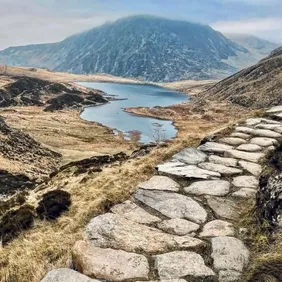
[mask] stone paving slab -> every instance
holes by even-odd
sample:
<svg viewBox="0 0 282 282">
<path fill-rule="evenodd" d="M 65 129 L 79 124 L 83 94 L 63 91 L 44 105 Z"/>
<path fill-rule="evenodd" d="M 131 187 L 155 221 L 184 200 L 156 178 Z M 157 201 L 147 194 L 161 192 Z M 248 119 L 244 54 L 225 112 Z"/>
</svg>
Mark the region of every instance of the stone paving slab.
<svg viewBox="0 0 282 282">
<path fill-rule="evenodd" d="M 200 226 L 200 225 L 184 219 L 175 218 L 175 219 L 164 220 L 163 222 L 157 224 L 157 227 L 163 231 L 170 234 L 178 235 L 182 236 L 183 235 L 187 235 L 199 230 Z"/>
<path fill-rule="evenodd" d="M 165 176 L 153 176 L 150 180 L 143 182 L 138 185 L 138 188 L 149 190 L 161 190 L 178 192 L 180 187 L 179 184 L 170 178 Z"/>
<path fill-rule="evenodd" d="M 238 150 L 250 152 L 255 152 L 262 151 L 262 147 L 258 146 L 260 145 L 254 144 L 244 144 L 239 146 L 238 145 L 237 150 Z"/>
<path fill-rule="evenodd" d="M 209 156 L 209 162 L 217 164 L 219 164 L 232 167 L 236 167 L 238 164 L 238 160 L 234 158 L 226 158 L 214 155 L 210 155 L 212 156 Z"/>
<path fill-rule="evenodd" d="M 222 175 L 237 175 L 242 173 L 243 171 L 240 169 L 232 167 L 229 167 L 224 165 L 211 163 L 210 162 L 206 162 L 198 165 L 199 167 L 203 169 L 220 173 Z"/>
<path fill-rule="evenodd" d="M 273 138 L 261 137 L 255 137 L 257 138 L 252 138 L 250 141 L 251 144 L 255 144 L 261 146 L 266 147 L 278 144 L 277 140 Z"/>
<path fill-rule="evenodd" d="M 224 153 L 226 151 L 233 149 L 233 146 L 228 145 L 220 143 L 214 142 L 208 142 L 198 147 L 198 149 L 204 152 L 215 153 Z"/>
<path fill-rule="evenodd" d="M 173 156 L 172 159 L 173 160 L 179 161 L 189 165 L 196 165 L 200 163 L 205 161 L 207 159 L 207 155 L 203 152 L 194 148 L 187 148 L 189 149 L 185 149 L 178 153 Z"/>
<path fill-rule="evenodd" d="M 232 224 L 229 222 L 221 220 L 214 220 L 205 224 L 202 231 L 199 236 L 202 237 L 210 237 L 229 236 L 234 236 L 235 232 L 235 230 Z"/>
<path fill-rule="evenodd" d="M 205 222 L 207 217 L 207 213 L 205 209 L 194 200 L 191 198 L 180 194 L 174 193 L 165 192 L 157 191 L 148 191 L 140 189 L 136 192 L 135 197 L 136 199 L 146 205 L 156 210 L 169 218 L 181 218 L 185 219 L 190 220 L 196 223 L 201 223 Z"/>
<path fill-rule="evenodd" d="M 258 163 L 265 155 L 263 153 L 259 153 L 247 152 L 236 150 L 229 150 L 231 151 L 226 151 L 225 154 L 227 157 L 231 157 L 248 161 Z"/>
</svg>

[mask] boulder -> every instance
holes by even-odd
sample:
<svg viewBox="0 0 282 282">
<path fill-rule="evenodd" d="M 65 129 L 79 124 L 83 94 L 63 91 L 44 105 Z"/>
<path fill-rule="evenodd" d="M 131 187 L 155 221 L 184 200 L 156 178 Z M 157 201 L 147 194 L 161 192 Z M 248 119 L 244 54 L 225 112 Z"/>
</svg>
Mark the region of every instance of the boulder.
<svg viewBox="0 0 282 282">
<path fill-rule="evenodd" d="M 238 163 L 238 160 L 234 158 L 227 158 L 214 155 L 210 155 L 212 156 L 209 156 L 209 162 L 217 164 L 219 164 L 232 167 L 236 167 Z"/>
<path fill-rule="evenodd" d="M 149 191 L 140 189 L 136 192 L 135 197 L 136 199 L 146 205 L 156 210 L 166 216 L 170 218 L 181 218 L 185 219 L 190 220 L 196 223 L 201 223 L 205 222 L 207 217 L 207 213 L 205 209 L 201 206 L 193 199 L 180 194 L 158 191 Z"/>
<path fill-rule="evenodd" d="M 220 220 L 214 220 L 210 222 L 209 222 L 204 225 L 203 230 L 200 234 L 199 236 L 202 237 L 209 237 L 228 236 L 234 236 L 235 231 L 233 225 L 230 223 L 226 221 Z"/>
<path fill-rule="evenodd" d="M 177 219 L 173 219 L 165 220 L 157 224 L 157 227 L 163 231 L 167 233 L 178 235 L 183 236 L 181 235 L 186 235 L 196 231 L 201 227 L 197 224 L 184 219 L 180 219 L 176 218 Z"/>
<path fill-rule="evenodd" d="M 148 279 L 149 271 L 149 265 L 146 257 L 142 255 L 127 252 L 120 250 L 109 249 L 105 249 L 99 248 L 92 246 L 90 242 L 82 241 L 78 241 L 74 246 L 72 252 L 73 261 L 77 269 L 87 276 L 92 277 L 109 281 L 121 281 L 131 279 Z"/>
<path fill-rule="evenodd" d="M 172 160 L 174 160 L 182 162 L 186 164 L 192 165 L 196 165 L 200 163 L 205 161 L 207 159 L 207 155 L 201 151 L 197 149 L 193 148 L 187 148 L 174 155 L 172 158 Z"/>
<path fill-rule="evenodd" d="M 138 189 L 139 188 L 147 190 L 164 190 L 178 192 L 180 187 L 179 184 L 170 178 L 165 176 L 153 176 L 150 180 L 143 182 L 138 185 Z"/>
<path fill-rule="evenodd" d="M 247 141 L 244 139 L 236 137 L 227 137 L 219 139 L 219 142 L 225 143 L 231 145 L 235 146 L 238 145 L 245 144 Z"/>
<path fill-rule="evenodd" d="M 69 269 L 65 268 L 61 268 L 59 269 L 53 270 L 49 272 L 48 273 L 41 281 L 42 282 L 100 282 L 100 280 L 92 279 L 76 271 Z"/>
<path fill-rule="evenodd" d="M 207 180 L 205 181 L 198 181 L 193 183 L 189 186 L 184 188 L 184 192 L 188 194 L 199 195 L 208 195 L 219 196 L 223 196 L 229 193 L 230 184 L 228 181 L 222 180 Z"/>
<path fill-rule="evenodd" d="M 123 250 L 128 252 L 149 253 L 156 253 L 163 252 L 169 249 L 179 250 L 184 249 L 190 249 L 199 248 L 205 245 L 204 241 L 188 236 L 178 236 L 165 233 L 162 232 L 158 229 L 150 227 L 128 220 L 121 216 L 115 214 L 107 213 L 106 214 L 98 216 L 91 220 L 86 229 L 86 236 L 93 246 L 101 248 L 110 248 Z"/>
<path fill-rule="evenodd" d="M 152 215 L 134 203 L 130 201 L 126 201 L 124 203 L 114 206 L 110 211 L 114 213 L 122 216 L 127 219 L 138 223 L 145 224 L 150 224 L 154 223 L 159 222 L 162 220 L 156 216 Z"/>
<path fill-rule="evenodd" d="M 170 280 L 176 278 L 188 277 L 202 279 L 209 277 L 214 277 L 215 273 L 211 269 L 206 266 L 202 257 L 198 254 L 193 252 L 183 251 L 177 251 L 155 256 L 155 267 L 158 271 L 159 276 L 161 280 L 166 279 Z"/>
<path fill-rule="evenodd" d="M 222 237 L 215 237 L 211 239 L 212 248 L 212 252 L 211 256 L 214 260 L 214 268 L 219 271 L 220 270 L 234 270 L 239 272 L 243 272 L 243 268 L 247 266 L 249 259 L 249 251 L 243 243 L 242 241 L 236 238 L 232 237 L 220 236 Z"/>
<path fill-rule="evenodd" d="M 211 163 L 210 162 L 206 162 L 198 165 L 199 167 L 203 169 L 220 173 L 222 175 L 232 175 L 241 174 L 243 171 L 240 169 L 232 167 L 229 167 L 224 165 Z"/>
<path fill-rule="evenodd" d="M 223 153 L 228 150 L 232 150 L 233 148 L 232 146 L 224 144 L 213 142 L 208 142 L 198 147 L 198 149 L 205 152 L 214 153 Z"/>
</svg>

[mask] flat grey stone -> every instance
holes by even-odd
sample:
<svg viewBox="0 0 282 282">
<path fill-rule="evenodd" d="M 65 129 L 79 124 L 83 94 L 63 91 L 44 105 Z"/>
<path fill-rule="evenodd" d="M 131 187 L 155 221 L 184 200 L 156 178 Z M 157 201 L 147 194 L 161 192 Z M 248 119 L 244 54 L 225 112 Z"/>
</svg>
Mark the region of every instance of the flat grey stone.
<svg viewBox="0 0 282 282">
<path fill-rule="evenodd" d="M 177 251 L 155 256 L 155 267 L 158 271 L 160 279 L 167 279 L 180 278 L 188 276 L 198 278 L 212 277 L 216 275 L 211 269 L 206 266 L 202 257 L 198 254 L 193 252 L 183 251 Z"/>
<path fill-rule="evenodd" d="M 192 165 L 196 165 L 200 163 L 205 161 L 207 159 L 207 155 L 203 152 L 195 148 L 187 148 L 176 154 L 172 157 L 172 160 L 176 160 L 182 162 L 186 164 Z"/>
<path fill-rule="evenodd" d="M 222 175 L 232 175 L 241 174 L 243 171 L 241 169 L 230 167 L 224 165 L 211 163 L 209 162 L 205 162 L 207 163 L 202 163 L 198 165 L 201 168 L 206 170 L 213 171 L 220 173 Z"/>
<path fill-rule="evenodd" d="M 212 156 L 209 156 L 209 162 L 217 164 L 219 164 L 232 167 L 236 167 L 238 163 L 238 160 L 233 158 L 227 158 L 214 155 L 210 155 Z"/>
<path fill-rule="evenodd" d="M 257 125 L 256 124 L 255 128 L 263 129 L 274 130 L 278 128 L 282 128 L 282 123 L 281 125 L 275 124 L 268 124 L 262 123 Z"/>
<path fill-rule="evenodd" d="M 231 145 L 237 146 L 238 145 L 245 144 L 246 142 L 246 140 L 241 138 L 233 137 L 227 137 L 219 139 L 220 142 L 225 143 Z"/>
<path fill-rule="evenodd" d="M 249 259 L 249 250 L 245 246 L 242 241 L 236 238 L 223 236 L 221 237 L 215 237 L 211 239 L 212 247 L 212 252 L 211 256 L 214 260 L 214 268 L 217 270 L 233 270 L 237 271 L 242 272 L 244 267 L 247 266 Z"/>
<path fill-rule="evenodd" d="M 255 176 L 259 176 L 261 174 L 262 170 L 262 166 L 259 164 L 254 163 L 241 160 L 242 161 L 239 161 L 240 168 L 241 166 L 242 168 L 250 173 Z"/>
<path fill-rule="evenodd" d="M 173 166 L 173 162 L 169 163 L 166 163 L 162 165 L 157 166 L 157 168 L 159 172 L 182 177 L 188 178 L 205 179 L 215 179 L 220 177 L 219 173 L 201 169 L 194 165 L 185 165 L 180 166 L 178 162 L 176 166 Z"/>
<path fill-rule="evenodd" d="M 240 132 L 247 134 L 252 134 L 252 133 L 254 129 L 249 127 L 239 126 L 240 127 L 236 127 L 235 130 L 235 131 Z"/>
<path fill-rule="evenodd" d="M 243 275 L 239 272 L 231 270 L 222 270 L 220 271 L 219 272 L 219 282 L 237 282 L 241 281 L 241 276 Z"/>
<path fill-rule="evenodd" d="M 274 130 L 274 131 L 279 133 L 282 134 L 282 126 L 278 127 L 277 126 Z"/>
<path fill-rule="evenodd" d="M 124 203 L 116 205 L 111 209 L 111 212 L 122 216 L 129 220 L 139 223 L 144 224 L 150 224 L 158 222 L 162 221 L 161 220 L 161 219 L 157 217 L 152 215 L 134 203 L 130 201 L 125 201 Z"/>
<path fill-rule="evenodd" d="M 245 133 L 238 132 L 234 132 L 229 136 L 233 137 L 237 137 L 242 139 L 246 139 L 245 140 L 250 138 L 250 135 Z"/>
<path fill-rule="evenodd" d="M 240 198 L 247 198 L 247 199 L 251 198 L 255 198 L 256 194 L 256 190 L 255 190 L 251 188 L 242 188 L 238 191 L 233 193 L 232 196 Z"/>
<path fill-rule="evenodd" d="M 199 237 L 203 237 L 201 238 L 208 237 L 229 236 L 233 236 L 235 232 L 235 231 L 233 226 L 234 225 L 226 221 L 220 220 L 213 220 L 213 221 L 206 223 L 204 227 L 203 226 L 203 230 L 199 235 Z"/>
<path fill-rule="evenodd" d="M 228 219 L 235 219 L 238 215 L 238 209 L 237 211 L 238 206 L 237 206 L 236 202 L 230 200 L 225 198 L 213 197 L 207 197 L 207 202 L 210 207 L 218 217 L 220 217 Z"/>
<path fill-rule="evenodd" d="M 205 222 L 207 217 L 207 213 L 204 208 L 200 206 L 197 202 L 190 198 L 180 194 L 158 191 L 153 191 L 143 190 L 139 189 L 135 194 L 135 198 L 140 201 L 144 204 L 156 210 L 166 216 L 170 218 L 182 218 L 190 220 L 197 223 L 201 223 Z"/>
<path fill-rule="evenodd" d="M 149 190 L 162 190 L 173 191 L 178 192 L 179 190 L 180 185 L 176 182 L 170 178 L 166 176 L 153 176 L 150 180 L 143 182 L 138 185 L 138 188 Z"/>
<path fill-rule="evenodd" d="M 280 133 L 272 131 L 273 130 L 261 129 L 255 129 L 254 131 L 253 129 L 252 135 L 260 137 L 275 138 L 281 138 L 282 136 Z"/>
<path fill-rule="evenodd" d="M 71 269 L 64 268 L 60 268 L 60 269 L 53 270 L 47 273 L 47 275 L 40 281 L 43 282 L 100 282 L 100 280 L 92 279 L 78 272 Z"/>
<path fill-rule="evenodd" d="M 184 188 L 184 192 L 189 194 L 198 195 L 207 195 L 220 196 L 224 196 L 229 193 L 230 184 L 228 181 L 222 180 L 208 180 L 206 181 L 198 181 L 193 183 L 189 186 Z"/>
<path fill-rule="evenodd" d="M 261 118 L 250 118 L 246 120 L 245 123 L 247 126 L 253 126 L 258 124 L 262 121 Z"/>
<path fill-rule="evenodd" d="M 111 281 L 121 281 L 131 279 L 148 279 L 149 271 L 149 266 L 147 258 L 144 256 L 139 254 L 131 253 L 120 250 L 116 250 L 108 248 L 106 249 L 93 246 L 90 242 L 82 241 L 78 241 L 74 246 L 72 252 L 72 258 L 75 266 L 82 272 L 86 275 L 100 279 Z"/>
<path fill-rule="evenodd" d="M 278 114 L 274 114 L 273 116 L 279 119 L 282 119 L 282 113 L 276 113 Z"/>
<path fill-rule="evenodd" d="M 236 150 L 229 150 L 231 151 L 226 151 L 225 154 L 227 157 L 231 157 L 248 161 L 252 162 L 256 162 L 256 163 L 260 161 L 265 155 L 263 153 L 259 153 L 247 152 Z"/>
<path fill-rule="evenodd" d="M 266 148 L 264 152 L 267 154 L 268 153 L 275 151 L 276 148 L 274 146 L 270 146 Z"/>
<path fill-rule="evenodd" d="M 250 152 L 257 152 L 262 150 L 262 147 L 258 146 L 260 145 L 254 144 L 245 144 L 238 146 L 236 149 L 238 150 Z"/>
<path fill-rule="evenodd" d="M 257 138 L 252 138 L 250 141 L 251 144 L 256 144 L 260 146 L 266 147 L 271 146 L 278 144 L 277 140 L 272 138 L 260 137 L 255 137 Z"/>
<path fill-rule="evenodd" d="M 157 224 L 157 227 L 167 233 L 178 235 L 183 236 L 181 235 L 186 235 L 193 232 L 197 231 L 200 227 L 198 224 L 188 221 L 184 219 L 175 218 L 175 219 L 164 220 L 164 221 Z"/>
<path fill-rule="evenodd" d="M 256 189 L 258 187 L 259 183 L 258 179 L 253 176 L 239 176 L 234 178 L 232 183 L 235 187 L 242 188 L 252 188 Z"/>
<path fill-rule="evenodd" d="M 278 113 L 281 112 L 282 112 L 282 105 L 278 106 L 273 107 L 266 111 L 266 113 L 277 113 L 278 111 Z"/>
<path fill-rule="evenodd" d="M 154 253 L 167 251 L 169 249 L 179 250 L 188 248 L 192 249 L 201 247 L 206 244 L 204 242 L 196 238 L 189 236 L 178 236 L 165 233 L 162 232 L 158 229 L 130 221 L 121 216 L 115 214 L 107 213 L 106 214 L 98 216 L 92 219 L 86 228 L 86 236 L 93 246 L 103 248 L 110 248 L 122 250 L 129 252 L 148 253 Z"/>
<path fill-rule="evenodd" d="M 233 147 L 229 145 L 213 142 L 208 142 L 198 147 L 201 151 L 213 153 L 223 153 L 228 150 L 231 150 Z"/>
</svg>

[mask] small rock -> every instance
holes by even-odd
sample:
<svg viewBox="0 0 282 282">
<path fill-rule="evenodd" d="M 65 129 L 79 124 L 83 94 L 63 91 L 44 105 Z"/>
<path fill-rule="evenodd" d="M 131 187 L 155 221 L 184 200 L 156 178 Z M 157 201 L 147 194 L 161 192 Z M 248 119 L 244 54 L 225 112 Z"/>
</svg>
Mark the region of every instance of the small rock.
<svg viewBox="0 0 282 282">
<path fill-rule="evenodd" d="M 215 213 L 217 216 L 228 219 L 234 219 L 238 216 L 238 212 L 237 207 L 238 209 L 236 202 L 224 198 L 214 197 L 207 197 L 207 202 L 210 207 Z"/>
<path fill-rule="evenodd" d="M 193 148 L 187 148 L 176 154 L 172 157 L 172 160 L 176 160 L 182 162 L 186 164 L 192 165 L 196 165 L 200 163 L 205 161 L 207 159 L 207 155 L 201 151 L 197 149 Z"/>
<path fill-rule="evenodd" d="M 180 278 L 190 276 L 197 278 L 212 277 L 216 275 L 211 269 L 206 266 L 202 257 L 198 254 L 193 252 L 183 251 L 176 251 L 172 252 L 155 256 L 155 267 L 158 271 L 160 279 L 167 279 Z"/>
<path fill-rule="evenodd" d="M 261 151 L 262 149 L 261 147 L 256 144 L 243 144 L 236 148 L 238 150 L 250 152 L 254 152 Z"/>
<path fill-rule="evenodd" d="M 221 174 L 222 175 L 232 175 L 241 174 L 243 171 L 241 169 L 230 167 L 223 165 L 206 162 L 207 163 L 202 163 L 198 165 L 199 167 L 203 169 L 217 172 Z"/>
<path fill-rule="evenodd" d="M 282 136 L 280 133 L 274 132 L 270 130 L 262 129 L 255 129 L 254 131 L 253 129 L 252 135 L 261 137 L 274 138 L 281 138 Z"/>
<path fill-rule="evenodd" d="M 249 172 L 255 176 L 259 176 L 261 174 L 262 170 L 262 166 L 258 164 L 250 162 L 244 161 L 239 161 L 239 165 L 245 170 Z"/>
<path fill-rule="evenodd" d="M 149 271 L 149 265 L 147 260 L 145 256 L 133 253 L 129 253 L 121 250 L 107 249 L 103 249 L 92 246 L 91 243 L 83 241 L 77 241 L 72 251 L 73 260 L 77 269 L 83 273 L 88 276 L 110 281 L 121 281 L 129 279 L 148 279 Z"/>
<path fill-rule="evenodd" d="M 200 206 L 197 202 L 190 198 L 180 194 L 158 191 L 153 191 L 143 190 L 139 189 L 135 194 L 135 198 L 143 203 L 148 206 L 156 210 L 166 216 L 170 218 L 182 218 L 190 220 L 194 222 L 199 223 L 205 222 L 207 217 L 207 213 L 204 208 Z"/>
<path fill-rule="evenodd" d="M 216 163 L 214 164 L 219 164 L 232 167 L 236 167 L 238 162 L 238 160 L 233 158 L 228 158 L 220 157 L 215 155 L 211 155 L 209 158 L 209 162 Z"/>
<path fill-rule="evenodd" d="M 227 144 L 236 146 L 237 145 L 245 144 L 246 142 L 246 140 L 244 139 L 233 137 L 227 137 L 225 138 L 221 138 L 219 141 Z"/>
<path fill-rule="evenodd" d="M 244 267 L 247 266 L 249 259 L 249 252 L 241 240 L 231 237 L 227 237 L 221 236 L 223 237 L 215 237 L 211 239 L 212 247 L 212 255 L 211 255 L 214 260 L 214 268 L 217 270 L 233 270 L 237 271 L 242 272 Z"/>
<path fill-rule="evenodd" d="M 240 272 L 239 272 L 231 270 L 223 270 L 219 271 L 219 282 L 238 282 L 242 280 L 240 280 L 242 275 Z"/>
<path fill-rule="evenodd" d="M 277 126 L 274 130 L 274 131 L 279 133 L 282 134 L 282 126 L 278 127 Z"/>
<path fill-rule="evenodd" d="M 232 157 L 248 161 L 253 162 L 259 162 L 265 155 L 262 153 L 255 153 L 245 152 L 237 150 L 232 150 L 225 152 L 225 154 L 228 157 Z"/>
<path fill-rule="evenodd" d="M 261 122 L 261 118 L 250 118 L 245 121 L 245 122 L 247 126 L 253 126 L 259 124 Z"/>
<path fill-rule="evenodd" d="M 160 229 L 168 233 L 178 235 L 186 235 L 192 232 L 197 231 L 200 227 L 198 224 L 188 221 L 184 219 L 172 219 L 168 220 L 165 220 L 157 225 L 159 229 Z"/>
<path fill-rule="evenodd" d="M 150 224 L 158 222 L 162 221 L 161 220 L 161 219 L 157 217 L 150 214 L 146 211 L 134 203 L 130 201 L 125 201 L 124 203 L 114 206 L 111 210 L 113 213 L 121 215 L 127 219 L 138 223 L 145 224 Z"/>
<path fill-rule="evenodd" d="M 254 127 L 257 128 L 262 129 L 275 130 L 277 128 L 282 128 L 281 125 L 282 127 L 282 125 L 273 124 L 269 124 L 261 123 L 262 124 L 258 124 L 258 125 Z"/>
<path fill-rule="evenodd" d="M 259 184 L 258 178 L 257 180 L 254 176 L 239 176 L 234 178 L 232 183 L 235 187 L 242 188 L 248 187 L 246 188 L 252 188 L 257 189 L 257 188 Z"/>
<path fill-rule="evenodd" d="M 233 147 L 228 145 L 223 144 L 214 142 L 208 142 L 198 147 L 201 151 L 208 152 L 213 153 L 211 152 L 218 153 L 224 153 L 225 151 L 233 149 Z"/>
<path fill-rule="evenodd" d="M 92 279 L 76 271 L 69 269 L 65 268 L 61 268 L 59 269 L 53 270 L 49 272 L 48 273 L 41 281 L 42 282 L 100 282 L 100 280 Z"/>
<path fill-rule="evenodd" d="M 235 232 L 234 228 L 232 224 L 226 221 L 220 220 L 214 220 L 210 222 L 206 223 L 202 231 L 199 236 L 202 237 L 209 237 L 228 236 L 233 236 Z"/>
<path fill-rule="evenodd" d="M 233 193 L 232 196 L 240 198 L 255 198 L 256 194 L 256 190 L 255 190 L 251 188 L 242 188 L 238 191 Z"/>
<path fill-rule="evenodd" d="M 205 179 L 215 179 L 220 177 L 219 173 L 201 169 L 194 165 L 187 165 L 179 166 L 179 162 L 178 165 L 174 167 L 172 162 L 169 164 L 165 164 L 157 166 L 157 168 L 159 172 L 182 177 L 188 178 Z"/>
<path fill-rule="evenodd" d="M 270 146 L 266 148 L 265 151 L 266 154 L 271 152 L 275 151 L 276 148 L 274 146 Z"/>
<path fill-rule="evenodd" d="M 115 214 L 108 213 L 98 216 L 92 219 L 86 228 L 86 236 L 93 246 L 101 248 L 107 248 L 120 249 L 128 252 L 149 253 L 163 252 L 169 249 L 175 249 L 175 250 L 199 248 L 205 245 L 205 243 L 197 238 L 193 238 L 190 236 L 178 236 L 165 233 L 162 232 L 158 229 L 130 221 L 121 216 Z"/>
<path fill-rule="evenodd" d="M 200 181 L 192 183 L 190 186 L 184 188 L 184 192 L 189 194 L 198 195 L 207 195 L 220 196 L 224 196 L 229 193 L 230 184 L 228 181 L 220 180 L 208 180 L 206 181 Z"/>
<path fill-rule="evenodd" d="M 138 189 L 139 188 L 147 190 L 162 190 L 178 192 L 180 187 L 179 184 L 170 178 L 165 176 L 153 176 L 150 180 L 143 182 L 138 185 Z"/>
<path fill-rule="evenodd" d="M 241 127 L 236 127 L 236 129 L 234 129 L 238 132 L 241 132 L 247 134 L 252 134 L 252 133 L 254 129 L 253 128 L 240 126 Z"/>
<path fill-rule="evenodd" d="M 255 137 L 257 138 L 252 138 L 250 141 L 250 143 L 258 145 L 264 147 L 272 146 L 278 144 L 277 140 L 272 138 L 260 137 Z"/>
</svg>

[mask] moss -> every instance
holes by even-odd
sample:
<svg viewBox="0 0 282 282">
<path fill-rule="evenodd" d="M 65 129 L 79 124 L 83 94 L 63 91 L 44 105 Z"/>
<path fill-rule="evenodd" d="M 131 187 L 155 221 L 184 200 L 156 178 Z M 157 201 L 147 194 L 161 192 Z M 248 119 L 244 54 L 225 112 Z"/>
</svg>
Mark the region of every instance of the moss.
<svg viewBox="0 0 282 282">
<path fill-rule="evenodd" d="M 27 229 L 31 227 L 34 221 L 34 216 L 33 209 L 29 206 L 23 206 L 16 210 L 13 210 L 6 213 L 2 218 L 0 222 L 0 237 L 1 235 L 3 245 L 5 244 L 11 240 L 15 237 L 17 237 L 21 231 Z"/>
<path fill-rule="evenodd" d="M 43 195 L 43 199 L 39 202 L 39 206 L 35 209 L 40 219 L 53 220 L 59 217 L 63 212 L 68 210 L 68 209 L 71 204 L 71 197 L 69 193 L 64 191 L 59 190 L 55 190 L 47 193 Z"/>
</svg>

